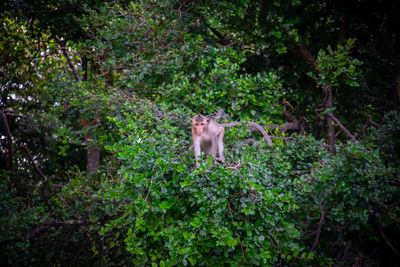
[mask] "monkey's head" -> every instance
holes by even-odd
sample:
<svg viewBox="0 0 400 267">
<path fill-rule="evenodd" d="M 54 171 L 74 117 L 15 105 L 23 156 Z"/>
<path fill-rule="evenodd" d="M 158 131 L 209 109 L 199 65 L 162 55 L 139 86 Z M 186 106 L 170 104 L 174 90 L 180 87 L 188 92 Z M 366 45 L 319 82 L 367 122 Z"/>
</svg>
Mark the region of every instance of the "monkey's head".
<svg viewBox="0 0 400 267">
<path fill-rule="evenodd" d="M 192 118 L 191 119 L 192 128 L 196 134 L 201 135 L 206 129 L 210 123 L 210 119 L 200 114 Z"/>
</svg>

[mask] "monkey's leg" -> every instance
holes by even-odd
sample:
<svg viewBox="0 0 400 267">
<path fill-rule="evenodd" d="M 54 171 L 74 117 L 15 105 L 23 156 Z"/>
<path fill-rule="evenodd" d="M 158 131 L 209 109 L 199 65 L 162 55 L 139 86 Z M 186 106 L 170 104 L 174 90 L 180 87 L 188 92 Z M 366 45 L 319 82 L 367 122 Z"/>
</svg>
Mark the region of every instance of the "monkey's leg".
<svg viewBox="0 0 400 267">
<path fill-rule="evenodd" d="M 224 147 L 223 142 L 224 132 L 222 132 L 218 137 L 218 146 L 219 160 L 223 162 L 225 161 L 224 154 Z"/>
<path fill-rule="evenodd" d="M 213 140 L 211 144 L 211 154 L 214 159 L 216 159 L 217 145 L 217 140 Z"/>
</svg>

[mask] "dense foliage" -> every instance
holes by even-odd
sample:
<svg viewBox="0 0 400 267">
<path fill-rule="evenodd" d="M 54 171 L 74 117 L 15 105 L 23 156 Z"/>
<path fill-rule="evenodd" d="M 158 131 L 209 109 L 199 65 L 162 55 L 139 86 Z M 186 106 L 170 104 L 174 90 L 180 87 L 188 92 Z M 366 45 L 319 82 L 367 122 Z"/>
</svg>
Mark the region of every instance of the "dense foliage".
<svg viewBox="0 0 400 267">
<path fill-rule="evenodd" d="M 0 54 L 0 157 L 0 261 L 11 266 L 75 265 L 92 266 L 124 265 L 131 266 L 349 266 L 394 266 L 400 259 L 400 175 L 400 66 L 398 4 L 384 1 L 314 1 L 298 0 L 276 1 L 265 0 L 247 1 L 62 1 L 46 0 L 42 1 L 9 1 L 0 5 L 1 23 Z M 216 162 L 209 156 L 195 169 L 191 142 L 190 117 L 198 113 L 216 117 L 219 123 L 239 122 L 233 126 L 225 127 L 225 163 Z"/>
</svg>

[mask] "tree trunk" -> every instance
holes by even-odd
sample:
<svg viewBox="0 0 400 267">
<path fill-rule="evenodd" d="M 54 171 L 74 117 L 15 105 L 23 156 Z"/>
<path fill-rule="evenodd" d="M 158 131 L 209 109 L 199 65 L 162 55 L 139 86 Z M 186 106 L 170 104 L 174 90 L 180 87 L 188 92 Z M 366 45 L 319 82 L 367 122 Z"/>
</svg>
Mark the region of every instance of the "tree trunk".
<svg viewBox="0 0 400 267">
<path fill-rule="evenodd" d="M 335 131 L 333 123 L 333 120 L 331 115 L 333 115 L 332 111 L 331 111 L 326 114 L 327 132 L 328 140 L 328 144 L 331 152 L 335 154 Z M 299 49 L 300 52 L 308 62 L 313 66 L 315 74 L 316 73 L 320 73 L 320 69 L 319 69 L 317 61 L 311 53 L 306 46 L 300 44 Z M 332 88 L 330 84 L 328 84 L 323 87 L 323 91 L 325 95 L 324 103 L 323 104 L 323 109 L 325 110 L 334 108 L 333 107 L 333 103 Z"/>
<path fill-rule="evenodd" d="M 94 147 L 88 147 L 87 150 L 87 173 L 90 174 L 97 170 L 99 162 L 100 154 L 100 150 L 98 147 L 92 146 Z"/>
<path fill-rule="evenodd" d="M 100 154 L 100 148 L 95 146 L 91 146 L 91 141 L 92 137 L 89 133 L 85 133 L 84 135 L 87 148 L 87 173 L 90 174 L 97 170 L 99 162 Z M 79 78 L 78 73 L 73 63 L 69 57 L 68 52 L 66 48 L 66 41 L 59 41 L 61 51 L 67 60 L 69 68 L 71 69 L 74 78 L 76 82 L 79 82 Z M 94 126 L 99 125 L 101 121 L 98 115 L 94 120 L 88 121 L 84 120 L 81 113 L 80 115 L 80 122 L 84 130 L 88 126 Z M 87 81 L 88 77 L 88 62 L 87 58 L 85 54 L 81 55 L 82 71 L 83 69 L 82 81 Z M 93 59 L 91 62 L 92 74 L 96 74 L 96 67 Z"/>
<path fill-rule="evenodd" d="M 88 133 L 85 133 L 84 135 L 87 148 L 87 173 L 90 174 L 97 170 L 98 164 L 99 164 L 100 152 L 100 148 L 96 146 L 91 145 L 92 136 Z M 96 119 L 89 121 L 89 122 L 82 118 L 80 118 L 80 122 L 83 128 L 84 129 L 88 127 L 89 125 L 92 126 L 99 125 L 100 123 L 100 117 L 98 116 L 97 115 Z"/>
</svg>

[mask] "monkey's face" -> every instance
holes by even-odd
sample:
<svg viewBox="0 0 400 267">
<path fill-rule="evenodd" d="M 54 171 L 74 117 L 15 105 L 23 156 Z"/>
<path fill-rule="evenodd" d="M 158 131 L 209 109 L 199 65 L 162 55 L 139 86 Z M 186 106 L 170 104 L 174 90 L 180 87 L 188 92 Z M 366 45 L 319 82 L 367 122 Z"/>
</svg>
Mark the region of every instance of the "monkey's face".
<svg viewBox="0 0 400 267">
<path fill-rule="evenodd" d="M 191 119 L 192 128 L 196 135 L 201 135 L 207 131 L 207 128 L 210 123 L 210 119 L 207 118 L 201 115 L 199 115 Z"/>
<path fill-rule="evenodd" d="M 206 132 L 207 132 L 207 128 L 210 123 L 210 119 L 209 119 L 202 117 L 203 118 L 192 119 L 192 127 L 194 131 L 197 135 L 201 135 Z"/>
<path fill-rule="evenodd" d="M 205 133 L 205 129 L 207 125 L 205 122 L 196 122 L 196 124 L 195 122 L 193 126 L 195 130 L 195 132 L 199 135 L 201 135 L 204 131 Z"/>
</svg>

